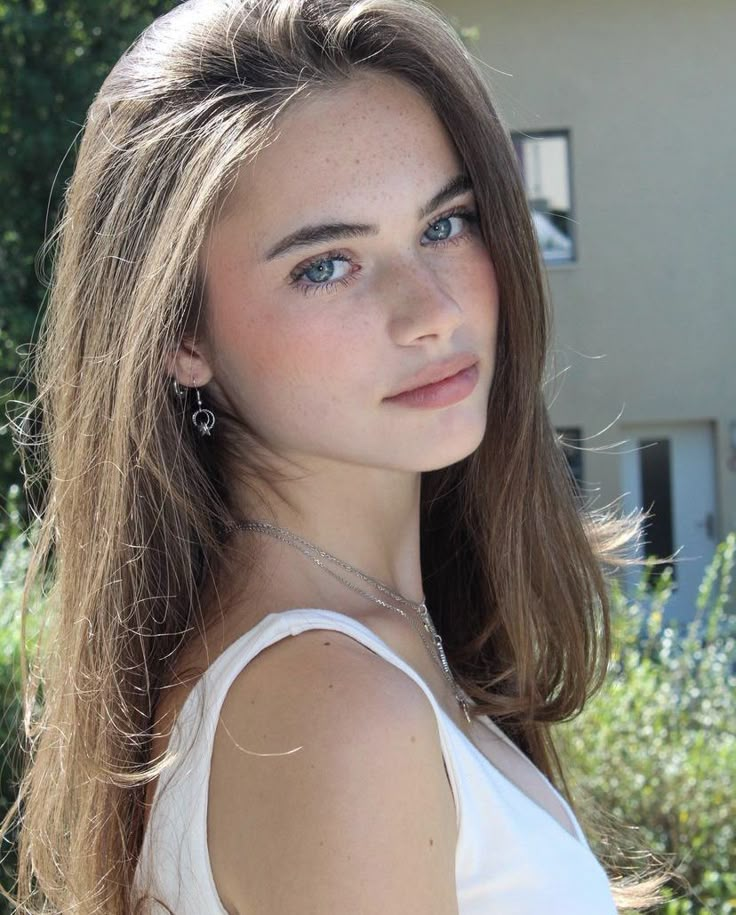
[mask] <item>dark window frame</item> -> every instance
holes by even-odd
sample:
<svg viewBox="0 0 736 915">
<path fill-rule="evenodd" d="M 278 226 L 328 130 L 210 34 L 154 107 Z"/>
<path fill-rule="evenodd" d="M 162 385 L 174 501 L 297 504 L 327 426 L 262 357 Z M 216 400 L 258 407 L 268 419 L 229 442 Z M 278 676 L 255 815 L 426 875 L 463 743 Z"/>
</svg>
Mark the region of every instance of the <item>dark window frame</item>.
<svg viewBox="0 0 736 915">
<path fill-rule="evenodd" d="M 525 195 L 529 201 L 524 175 L 521 149 L 524 140 L 531 140 L 549 138 L 562 138 L 566 141 L 568 190 L 570 203 L 570 210 L 565 223 L 570 227 L 568 232 L 572 245 L 572 255 L 568 258 L 553 258 L 547 259 L 544 254 L 544 250 L 540 248 L 540 253 L 544 262 L 547 267 L 565 267 L 579 262 L 579 240 L 577 231 L 575 185 L 573 163 L 573 145 L 572 128 L 549 128 L 538 130 L 511 130 L 511 139 L 516 153 L 518 165 L 524 183 Z"/>
</svg>

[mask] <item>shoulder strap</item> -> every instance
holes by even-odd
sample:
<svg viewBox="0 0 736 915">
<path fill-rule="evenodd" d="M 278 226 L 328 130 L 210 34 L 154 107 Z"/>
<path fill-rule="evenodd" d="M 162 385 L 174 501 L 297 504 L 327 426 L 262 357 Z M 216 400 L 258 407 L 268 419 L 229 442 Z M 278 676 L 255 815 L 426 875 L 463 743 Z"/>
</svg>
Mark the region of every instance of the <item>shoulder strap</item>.
<svg viewBox="0 0 736 915">
<path fill-rule="evenodd" d="M 268 614 L 254 627 L 231 644 L 207 669 L 187 698 L 180 712 L 180 718 L 185 718 L 195 710 L 195 694 L 202 688 L 206 694 L 198 696 L 214 714 L 205 714 L 201 720 L 208 729 L 208 737 L 213 738 L 219 715 L 219 709 L 232 682 L 247 663 L 261 651 L 288 635 L 295 636 L 309 629 L 330 629 L 339 631 L 351 637 L 401 670 L 415 682 L 425 694 L 435 713 L 445 767 L 454 798 L 458 828 L 460 821 L 459 779 L 453 765 L 451 740 L 447 734 L 440 707 L 425 681 L 381 639 L 365 625 L 346 615 L 336 611 L 314 608 L 299 608 Z"/>
<path fill-rule="evenodd" d="M 352 637 L 403 671 L 421 687 L 435 712 L 445 766 L 454 797 L 459 828 L 460 815 L 459 780 L 453 766 L 452 741 L 447 737 L 445 715 L 425 681 L 379 637 L 363 624 L 348 616 L 335 611 L 307 608 L 272 614 L 262 620 L 263 625 L 271 617 L 282 618 L 291 635 L 313 628 L 326 628 L 335 629 Z M 587 840 L 568 802 L 545 775 L 535 767 L 539 777 L 557 797 L 565 808 L 581 842 L 588 846 Z M 483 719 L 488 728 L 505 742 L 529 765 L 529 760 L 503 730 L 490 719 Z M 269 644 L 276 640 L 271 638 Z"/>
<path fill-rule="evenodd" d="M 222 705 L 229 688 L 244 666 L 262 650 L 288 635 L 294 636 L 309 629 L 333 629 L 350 636 L 403 671 L 423 690 L 435 712 L 445 768 L 455 803 L 457 832 L 461 829 L 460 779 L 453 760 L 452 743 L 436 700 L 422 678 L 367 627 L 344 614 L 318 608 L 301 608 L 270 614 L 236 640 L 209 665 L 186 698 L 172 727 L 170 744 L 180 761 L 160 773 L 153 800 L 150 824 L 144 836 L 140 865 L 136 870 L 136 882 L 150 880 L 148 845 L 153 840 L 159 860 L 157 867 L 158 878 L 166 883 L 168 871 L 160 869 L 161 854 L 180 854 L 182 849 L 170 847 L 170 836 L 184 836 L 185 852 L 191 855 L 191 869 L 205 871 L 198 876 L 207 884 L 208 879 L 206 834 L 206 796 L 213 743 Z M 180 778 L 186 782 L 187 802 L 184 806 L 177 795 L 169 806 L 164 797 Z M 171 873 L 179 874 L 181 867 L 178 863 Z M 210 881 L 209 890 L 216 895 L 216 888 Z M 160 816 L 158 809 L 163 801 L 165 806 Z"/>
</svg>

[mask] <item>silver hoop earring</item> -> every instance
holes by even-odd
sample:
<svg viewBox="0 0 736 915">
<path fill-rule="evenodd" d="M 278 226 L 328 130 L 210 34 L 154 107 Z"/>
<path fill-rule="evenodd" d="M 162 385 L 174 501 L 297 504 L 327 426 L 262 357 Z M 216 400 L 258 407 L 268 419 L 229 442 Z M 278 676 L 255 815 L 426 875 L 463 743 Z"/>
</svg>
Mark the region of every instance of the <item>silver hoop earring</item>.
<svg viewBox="0 0 736 915">
<path fill-rule="evenodd" d="M 197 407 L 192 415 L 192 422 L 199 433 L 202 437 L 211 435 L 211 430 L 215 423 L 215 417 L 212 411 L 203 407 L 199 389 L 195 387 L 195 391 L 197 399 Z"/>
<path fill-rule="evenodd" d="M 199 389 L 195 387 L 197 402 L 197 407 L 192 414 L 192 421 L 200 436 L 210 435 L 215 422 L 215 417 L 212 411 L 203 407 Z M 183 399 L 191 389 L 180 385 L 176 379 L 173 379 L 173 388 L 176 395 Z"/>
</svg>

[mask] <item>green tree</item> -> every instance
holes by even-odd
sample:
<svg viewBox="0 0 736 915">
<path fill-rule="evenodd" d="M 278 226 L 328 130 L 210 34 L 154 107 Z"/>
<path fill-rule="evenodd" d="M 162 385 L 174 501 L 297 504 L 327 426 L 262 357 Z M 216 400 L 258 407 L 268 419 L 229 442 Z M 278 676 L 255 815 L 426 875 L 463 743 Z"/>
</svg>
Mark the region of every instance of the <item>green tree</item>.
<svg viewBox="0 0 736 915">
<path fill-rule="evenodd" d="M 0 545 L 9 529 L 8 516 L 19 509 L 21 524 L 29 519 L 23 495 L 15 492 L 13 505 L 7 501 L 11 486 L 22 483 L 18 456 L 12 447 L 9 417 L 20 413 L 19 401 L 28 401 L 36 392 L 23 388 L 19 374 L 44 307 L 46 270 L 40 259 L 41 246 L 55 224 L 63 194 L 74 167 L 75 156 L 87 108 L 111 67 L 134 38 L 157 16 L 175 7 L 179 0 L 120 0 L 116 4 L 93 0 L 0 0 L 0 199 L 4 202 L 0 214 Z M 454 16 L 451 21 L 468 46 L 478 40 L 477 26 L 463 26 Z"/>
<path fill-rule="evenodd" d="M 664 625 L 665 607 L 673 592 L 672 568 L 652 578 L 653 558 L 634 595 L 626 595 L 617 579 L 612 580 L 614 646 L 605 687 L 590 700 L 581 716 L 555 726 L 559 747 L 569 769 L 572 792 L 579 788 L 579 809 L 583 820 L 594 810 L 604 825 L 622 828 L 620 850 L 595 841 L 594 849 L 601 860 L 624 876 L 642 847 L 670 862 L 678 876 L 664 891 L 670 901 L 656 910 L 664 915 L 723 915 L 736 912 L 736 795 L 733 790 L 736 768 L 736 598 L 733 589 L 733 571 L 736 566 L 736 532 L 731 532 L 717 548 L 700 585 L 694 616 L 684 627 Z"/>
<path fill-rule="evenodd" d="M 175 0 L 122 0 L 115 4 L 91 0 L 0 0 L 0 198 L 3 203 L 0 212 L 0 522 L 10 512 L 6 499 L 11 485 L 20 483 L 19 460 L 12 447 L 8 417 L 18 411 L 11 401 L 26 400 L 34 394 L 19 384 L 19 371 L 44 305 L 44 272 L 37 262 L 42 244 L 54 225 L 63 194 L 74 165 L 77 144 L 87 108 L 109 70 L 128 45 L 152 19 L 176 5 Z M 22 516 L 26 517 L 25 504 L 21 505 Z"/>
</svg>

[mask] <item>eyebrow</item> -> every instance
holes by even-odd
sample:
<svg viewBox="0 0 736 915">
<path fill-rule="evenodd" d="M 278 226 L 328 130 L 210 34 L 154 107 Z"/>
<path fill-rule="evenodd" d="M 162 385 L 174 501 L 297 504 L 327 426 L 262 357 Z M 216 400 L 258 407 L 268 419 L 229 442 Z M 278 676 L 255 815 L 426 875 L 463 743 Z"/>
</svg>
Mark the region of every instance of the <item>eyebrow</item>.
<svg viewBox="0 0 736 915">
<path fill-rule="evenodd" d="M 352 238 L 378 235 L 379 226 L 367 224 L 326 223 L 305 226 L 289 234 L 267 250 L 263 258 L 266 262 L 281 256 L 295 248 L 305 247 L 342 238 Z M 453 178 L 418 211 L 418 220 L 423 219 L 439 206 L 466 191 L 472 189 L 472 182 L 467 174 L 459 174 Z"/>
</svg>

